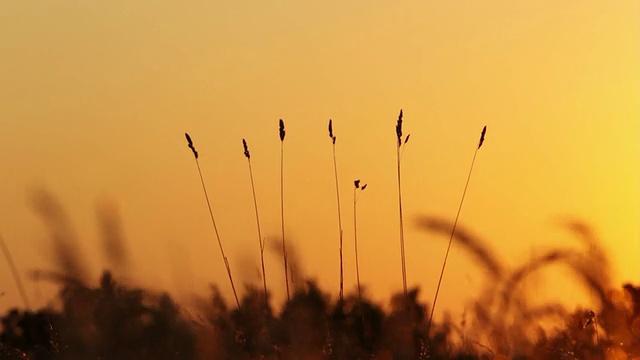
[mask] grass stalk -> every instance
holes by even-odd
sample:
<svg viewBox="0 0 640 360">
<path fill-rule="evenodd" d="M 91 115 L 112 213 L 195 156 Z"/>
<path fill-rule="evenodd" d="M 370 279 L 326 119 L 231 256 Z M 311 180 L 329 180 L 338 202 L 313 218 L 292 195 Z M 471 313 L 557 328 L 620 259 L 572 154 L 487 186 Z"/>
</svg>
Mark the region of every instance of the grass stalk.
<svg viewBox="0 0 640 360">
<path fill-rule="evenodd" d="M 360 276 L 359 267 L 358 244 L 357 218 L 357 202 L 362 191 L 366 190 L 367 184 L 360 186 L 360 180 L 354 180 L 353 205 L 353 211 L 354 233 L 354 246 L 355 254 L 356 276 L 357 283 L 358 299 L 360 303 L 362 300 L 361 291 Z"/>
<path fill-rule="evenodd" d="M 403 136 L 402 130 L 403 112 L 401 108 L 396 126 L 397 144 L 396 152 L 397 158 L 397 173 L 398 195 L 399 217 L 399 223 L 401 259 L 401 266 L 403 287 L 403 291 L 405 298 L 407 295 L 407 285 L 406 266 L 405 245 L 402 201 L 401 182 L 401 157 L 402 153 L 401 150 L 404 150 L 404 146 L 408 141 L 410 135 L 407 135 L 403 142 L 402 136 Z"/>
<path fill-rule="evenodd" d="M 467 190 L 470 180 L 476 157 L 476 156 L 484 141 L 485 136 L 486 132 L 486 126 L 484 126 L 482 131 L 478 145 L 474 152 L 473 158 L 471 164 L 465 184 L 463 192 L 452 228 L 448 245 L 445 255 L 438 282 L 435 293 L 429 320 L 427 326 L 427 331 L 426 333 L 428 337 L 436 307 L 438 295 L 446 266 L 447 261 L 450 250 L 453 240 L 457 224 L 459 217 L 464 201 Z"/>
<path fill-rule="evenodd" d="M 188 147 L 192 150 L 197 167 L 202 186 L 210 216 L 211 221 L 213 226 L 216 237 L 227 272 L 237 306 L 240 308 L 240 304 L 238 296 L 235 287 L 229 263 L 224 251 L 212 210 L 206 187 L 201 170 L 198 159 L 199 155 L 194 146 L 191 137 L 185 132 L 185 136 L 188 143 Z"/>
<path fill-rule="evenodd" d="M 340 198 L 338 176 L 336 156 L 336 137 L 333 133 L 332 121 L 330 118 L 328 125 L 329 136 L 332 141 L 334 175 L 336 191 L 337 203 L 338 222 L 339 238 L 339 254 L 340 266 L 339 270 L 340 276 L 340 284 L 339 293 L 340 303 L 344 302 L 343 301 L 344 291 L 344 278 L 343 255 L 343 230 L 341 216 Z"/>
<path fill-rule="evenodd" d="M 12 256 L 3 238 L 0 234 L 0 247 L 8 264 L 16 285 L 21 298 L 27 310 L 31 310 L 30 302 L 26 293 L 23 283 L 16 266 Z"/>
<path fill-rule="evenodd" d="M 254 206 L 259 244 L 260 256 L 264 295 L 265 304 L 265 308 L 267 311 L 269 307 L 268 300 L 268 293 L 266 279 L 265 264 L 264 259 L 265 241 L 262 236 L 256 195 L 253 175 L 251 162 L 251 158 L 247 143 L 245 139 L 242 140 L 244 150 L 244 154 L 247 159 L 248 163 L 249 172 Z"/>
<path fill-rule="evenodd" d="M 284 274 L 287 299 L 289 302 L 290 298 L 289 280 L 288 271 L 288 259 L 286 247 L 285 234 L 284 200 L 284 151 L 285 127 L 284 122 L 281 118 L 279 121 L 279 136 L 281 141 L 280 154 L 280 194 L 281 216 L 281 224 L 282 246 L 284 269 Z"/>
<path fill-rule="evenodd" d="M 586 313 L 586 321 L 582 328 L 585 329 L 590 326 L 593 325 L 595 330 L 596 342 L 597 347 L 599 344 L 598 323 L 597 325 L 598 320 L 594 311 L 590 310 Z"/>
</svg>

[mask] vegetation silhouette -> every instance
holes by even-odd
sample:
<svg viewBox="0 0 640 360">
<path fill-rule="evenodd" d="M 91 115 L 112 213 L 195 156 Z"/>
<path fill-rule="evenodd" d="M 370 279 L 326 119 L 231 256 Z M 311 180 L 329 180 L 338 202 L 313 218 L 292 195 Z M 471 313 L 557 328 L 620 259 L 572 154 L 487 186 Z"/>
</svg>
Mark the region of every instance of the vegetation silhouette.
<svg viewBox="0 0 640 360">
<path fill-rule="evenodd" d="M 193 309 L 178 305 L 169 294 L 126 284 L 118 275 L 131 270 L 119 217 L 114 208 L 102 206 L 98 212 L 104 256 L 112 270 L 104 270 L 97 280 L 88 272 L 87 259 L 81 255 L 81 245 L 62 206 L 48 191 L 33 191 L 32 205 L 50 232 L 54 270 L 31 271 L 31 281 L 47 281 L 58 285 L 58 292 L 54 300 L 39 308 L 32 308 L 24 295 L 25 309 L 13 308 L 1 316 L 0 359 L 239 359 L 330 360 L 351 359 L 410 360 L 421 359 L 623 359 L 640 357 L 640 286 L 628 283 L 619 288 L 611 280 L 611 265 L 601 241 L 587 225 L 572 218 L 560 224 L 580 240 L 586 249 L 562 247 L 549 249 L 521 264 L 508 266 L 482 239 L 458 224 L 459 209 L 454 221 L 431 216 L 419 216 L 414 224 L 425 233 L 447 240 L 450 247 L 454 241 L 484 272 L 486 283 L 478 294 L 474 293 L 459 322 L 448 312 L 439 320 L 433 314 L 446 262 L 445 256 L 433 304 L 420 302 L 421 288 L 407 285 L 405 243 L 401 183 L 401 159 L 409 135 L 403 136 L 403 114 L 401 109 L 396 124 L 396 161 L 401 269 L 403 281 L 402 291 L 392 295 L 388 304 L 376 303 L 369 297 L 356 266 L 357 288 L 352 292 L 343 292 L 342 253 L 342 230 L 333 126 L 330 120 L 328 128 L 333 147 L 340 236 L 340 291 L 335 299 L 303 271 L 304 262 L 297 256 L 294 244 L 285 242 L 284 203 L 284 121 L 279 119 L 281 239 L 266 242 L 261 233 L 248 145 L 243 139 L 244 154 L 248 161 L 261 256 L 262 285 L 246 284 L 243 296 L 238 295 L 216 226 L 199 163 L 199 155 L 190 136 L 185 133 L 187 144 L 194 157 L 214 230 L 236 304 L 229 306 L 215 283 L 206 297 L 196 299 Z M 588 308 L 568 309 L 558 303 L 532 304 L 524 280 L 550 266 L 563 266 L 594 297 Z M 286 301 L 278 306 L 271 301 L 272 294 L 266 283 L 263 254 L 266 244 L 283 259 Z M 357 196 L 367 187 L 354 180 L 354 249 L 357 254 Z M 0 235 L 4 252 L 19 292 L 24 288 L 4 240 Z M 484 141 L 486 126 L 481 134 L 476 153 Z"/>
<path fill-rule="evenodd" d="M 194 312 L 175 303 L 169 295 L 126 285 L 116 280 L 110 271 L 104 271 L 97 284 L 91 285 L 86 276 L 76 276 L 76 261 L 55 261 L 56 271 L 33 271 L 31 278 L 60 284 L 56 302 L 37 310 L 13 308 L 1 316 L 0 358 L 7 359 L 481 359 L 503 358 L 534 359 L 632 358 L 640 355 L 640 287 L 629 283 L 618 289 L 608 281 L 607 257 L 592 231 L 583 224 L 572 222 L 564 225 L 589 245 L 589 252 L 571 248 L 551 249 L 511 269 L 502 262 L 481 239 L 462 227 L 456 230 L 456 245 L 468 252 L 485 271 L 487 287 L 475 297 L 459 323 L 455 323 L 450 314 L 432 325 L 431 333 L 427 332 L 430 305 L 419 302 L 420 288 L 412 288 L 393 295 L 388 306 L 374 302 L 367 295 L 366 288 L 345 293 L 344 300 L 334 299 L 299 270 L 291 298 L 278 309 L 274 308 L 260 285 L 247 285 L 239 307 L 231 309 L 214 284 L 208 297 L 200 300 Z M 569 310 L 555 303 L 532 306 L 525 301 L 527 294 L 520 285 L 528 276 L 554 264 L 566 266 L 587 289 L 594 292 L 599 303 L 591 309 L 580 308 Z M 431 233 L 447 236 L 452 224 L 440 218 L 424 216 L 417 219 L 417 226 Z M 597 263 L 602 275 L 596 276 L 586 264 Z M 59 241 L 57 232 L 52 232 L 52 242 Z M 556 328 L 545 326 L 551 320 Z M 301 261 L 292 255 L 292 263 Z M 272 246 L 280 250 L 276 241 Z"/>
<path fill-rule="evenodd" d="M 224 250 L 214 216 L 205 183 L 200 166 L 199 160 L 199 154 L 196 149 L 193 143 L 192 139 L 188 133 L 184 133 L 188 144 L 188 148 L 192 151 L 196 163 L 199 176 L 202 186 L 210 217 L 211 221 L 214 231 L 217 242 L 224 262 L 227 273 L 236 303 L 239 308 L 240 304 L 239 299 L 236 290 L 229 262 Z"/>
</svg>

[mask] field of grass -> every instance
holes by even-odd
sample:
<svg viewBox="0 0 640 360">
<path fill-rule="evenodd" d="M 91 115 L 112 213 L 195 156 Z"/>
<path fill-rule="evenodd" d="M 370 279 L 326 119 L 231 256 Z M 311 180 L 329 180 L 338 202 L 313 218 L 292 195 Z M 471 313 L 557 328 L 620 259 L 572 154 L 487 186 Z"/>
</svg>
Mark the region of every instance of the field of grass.
<svg viewBox="0 0 640 360">
<path fill-rule="evenodd" d="M 296 286 L 290 299 L 278 311 L 271 305 L 265 308 L 264 293 L 260 287 L 248 287 L 239 308 L 225 302 L 214 285 L 208 297 L 201 300 L 197 310 L 189 312 L 174 302 L 168 294 L 152 292 L 118 283 L 108 271 L 104 272 L 97 286 L 61 274 L 39 272 L 37 276 L 60 284 L 60 290 L 54 306 L 37 310 L 13 309 L 2 316 L 1 350 L 3 359 L 442 359 L 450 358 L 461 359 L 626 359 L 640 357 L 640 287 L 628 284 L 621 288 L 602 288 L 596 275 L 585 265 L 598 260 L 567 250 L 551 251 L 512 271 L 492 267 L 490 252 L 483 254 L 473 238 L 467 238 L 468 249 L 486 257 L 487 271 L 494 271 L 495 283 L 478 296 L 459 324 L 446 319 L 434 322 L 428 336 L 426 330 L 430 307 L 417 301 L 420 288 L 393 295 L 388 306 L 372 302 L 364 295 L 360 300 L 357 293 L 346 294 L 343 301 L 333 299 L 312 281 Z M 528 308 L 523 291 L 517 285 L 529 273 L 554 262 L 561 262 L 572 268 L 600 296 L 598 309 L 566 309 L 556 304 Z M 426 219 L 423 225 L 437 230 L 444 224 Z"/>
<path fill-rule="evenodd" d="M 361 286 L 358 265 L 357 200 L 368 184 L 354 179 L 353 205 L 354 239 L 357 287 L 353 293 L 343 291 L 343 235 L 334 128 L 330 120 L 328 129 L 332 147 L 338 218 L 338 243 L 340 258 L 340 286 L 337 298 L 330 296 L 336 292 L 320 288 L 313 279 L 292 279 L 285 238 L 285 211 L 281 206 L 282 244 L 281 252 L 287 296 L 284 304 L 275 304 L 271 299 L 272 291 L 267 284 L 264 263 L 265 240 L 262 234 L 248 142 L 242 140 L 244 155 L 248 161 L 260 257 L 261 285 L 246 285 L 241 297 L 220 237 L 198 160 L 199 156 L 191 136 L 185 133 L 187 144 L 194 157 L 215 236 L 235 300 L 233 304 L 227 303 L 216 285 L 191 308 L 179 304 L 166 292 L 150 290 L 130 285 L 105 270 L 99 280 L 87 278 L 73 244 L 64 241 L 67 225 L 58 204 L 44 191 L 35 198 L 36 209 L 51 231 L 57 270 L 32 272 L 33 280 L 53 282 L 59 289 L 56 298 L 43 308 L 32 309 L 10 251 L 0 236 L 0 244 L 24 304 L 22 308 L 13 308 L 2 316 L 2 331 L 0 335 L 0 359 L 408 359 L 640 359 L 640 286 L 632 284 L 616 285 L 610 280 L 611 265 L 600 241 L 586 224 L 574 221 L 563 224 L 589 251 L 566 247 L 547 249 L 517 266 L 506 266 L 493 249 L 458 223 L 476 157 L 485 139 L 486 127 L 482 129 L 454 221 L 422 215 L 413 225 L 425 232 L 447 236 L 448 244 L 433 301 L 427 304 L 418 300 L 421 289 L 407 287 L 406 277 L 401 186 L 401 157 L 410 135 L 403 136 L 401 110 L 396 124 L 398 197 L 403 284 L 402 292 L 391 295 L 388 303 L 377 303 L 367 295 L 365 282 Z M 448 313 L 442 320 L 433 316 L 450 248 L 453 241 L 479 264 L 488 282 L 466 308 L 459 322 Z M 528 277 L 551 265 L 565 267 L 577 282 L 593 296 L 593 308 L 566 308 L 558 303 L 534 304 L 529 301 L 532 291 L 524 285 Z M 106 254 L 119 272 L 125 267 L 126 247 L 107 211 L 101 214 Z M 285 124 L 280 119 L 281 162 L 280 201 L 285 195 L 283 172 L 285 153 Z"/>
</svg>

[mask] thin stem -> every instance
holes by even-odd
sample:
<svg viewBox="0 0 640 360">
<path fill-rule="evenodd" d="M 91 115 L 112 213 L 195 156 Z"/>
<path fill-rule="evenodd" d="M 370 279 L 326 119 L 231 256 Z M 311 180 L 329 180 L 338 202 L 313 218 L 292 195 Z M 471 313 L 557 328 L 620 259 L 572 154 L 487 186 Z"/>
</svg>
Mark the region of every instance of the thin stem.
<svg viewBox="0 0 640 360">
<path fill-rule="evenodd" d="M 400 145 L 398 145 L 397 150 L 397 170 L 398 192 L 399 213 L 400 235 L 401 263 L 402 269 L 403 287 L 403 291 L 405 298 L 407 295 L 407 283 L 406 274 L 405 251 L 404 231 L 403 220 L 403 210 L 402 206 L 401 185 L 401 178 Z"/>
<path fill-rule="evenodd" d="M 30 304 L 20 276 L 11 254 L 2 236 L 0 234 L 0 246 L 8 264 L 22 300 L 27 310 L 30 310 L 31 308 Z"/>
<path fill-rule="evenodd" d="M 598 319 L 595 315 L 594 318 L 594 323 L 596 339 L 596 345 L 599 346 L 599 341 L 598 326 L 597 321 L 598 323 Z"/>
<path fill-rule="evenodd" d="M 280 170 L 280 183 L 281 217 L 282 245 L 284 268 L 285 280 L 287 299 L 289 302 L 290 298 L 289 281 L 288 272 L 287 253 L 286 249 L 285 234 L 284 208 L 284 172 L 283 168 L 284 164 L 284 160 L 283 141 L 281 141 L 281 147 Z"/>
<path fill-rule="evenodd" d="M 343 262 L 343 231 L 341 219 L 341 214 L 340 201 L 339 188 L 337 166 L 336 157 L 336 153 L 335 140 L 333 143 L 333 157 L 334 173 L 336 190 L 337 202 L 338 219 L 339 231 L 339 247 L 340 269 L 340 288 L 339 295 L 341 304 L 343 300 L 344 279 Z"/>
<path fill-rule="evenodd" d="M 261 266 L 263 282 L 264 294 L 266 310 L 269 307 L 268 302 L 268 293 L 267 288 L 265 267 L 264 256 L 264 241 L 262 237 L 260 224 L 259 217 L 256 195 L 254 181 L 252 169 L 250 158 L 248 158 L 248 164 L 251 183 L 252 192 L 255 212 L 257 228 L 260 250 Z"/>
<path fill-rule="evenodd" d="M 210 216 L 213 226 L 216 237 L 225 265 L 230 282 L 233 292 L 238 308 L 240 308 L 240 304 L 235 287 L 231 272 L 229 263 L 224 251 L 215 220 L 213 214 L 210 202 L 201 170 L 197 156 L 195 159 L 197 166 L 198 171 L 202 185 Z"/>
<path fill-rule="evenodd" d="M 354 188 L 353 207 L 354 219 L 353 217 L 354 225 L 354 239 L 355 255 L 356 273 L 357 285 L 358 295 L 358 299 L 361 303 L 361 289 L 359 271 L 358 245 L 357 226 L 357 188 Z"/>
<path fill-rule="evenodd" d="M 428 323 L 427 328 L 427 337 L 429 333 L 435 311 L 437 300 L 447 261 L 450 250 L 454 236 L 456 227 L 463 204 L 475 161 L 477 153 L 480 147 L 477 147 L 475 151 L 468 174 L 462 196 L 456 215 L 453 225 L 447 249 L 441 270 L 435 294 L 431 312 Z"/>
</svg>

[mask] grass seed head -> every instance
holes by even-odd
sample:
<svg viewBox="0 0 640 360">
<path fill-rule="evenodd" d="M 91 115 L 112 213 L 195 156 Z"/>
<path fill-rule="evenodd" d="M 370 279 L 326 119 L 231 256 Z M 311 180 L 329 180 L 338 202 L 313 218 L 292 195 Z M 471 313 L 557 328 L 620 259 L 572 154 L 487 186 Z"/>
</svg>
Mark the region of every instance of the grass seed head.
<svg viewBox="0 0 640 360">
<path fill-rule="evenodd" d="M 284 122 L 281 118 L 279 121 L 279 132 L 280 140 L 283 141 L 284 141 L 285 135 L 285 129 Z"/>
<path fill-rule="evenodd" d="M 481 131 L 481 136 L 479 141 L 478 150 L 481 147 L 484 141 L 487 127 L 485 126 L 484 125 L 482 132 Z"/>
<path fill-rule="evenodd" d="M 192 150 L 193 153 L 195 158 L 198 159 L 198 153 L 195 148 L 193 144 L 192 140 L 188 133 L 185 133 L 185 136 L 188 143 L 188 147 Z"/>
<path fill-rule="evenodd" d="M 367 186 L 367 184 L 364 184 L 361 188 L 361 190 L 365 190 Z"/>
<path fill-rule="evenodd" d="M 330 118 L 328 125 L 329 136 L 332 140 L 332 143 L 335 144 L 336 140 L 336 136 L 334 136 L 333 132 L 332 121 Z"/>
<path fill-rule="evenodd" d="M 401 108 L 399 115 L 396 126 L 396 133 L 398 141 L 398 147 L 402 145 L 402 124 L 403 112 Z"/>
<path fill-rule="evenodd" d="M 357 179 L 355 180 L 354 181 L 354 185 L 356 189 L 360 188 L 360 181 L 361 180 Z"/>
<path fill-rule="evenodd" d="M 250 154 L 249 152 L 247 143 L 245 139 L 242 139 L 243 146 L 244 150 L 244 156 L 248 159 L 250 159 Z"/>
<path fill-rule="evenodd" d="M 583 326 L 583 329 L 587 328 L 589 326 L 594 324 L 595 318 L 595 312 L 591 310 L 590 310 L 585 313 L 585 322 Z"/>
</svg>

